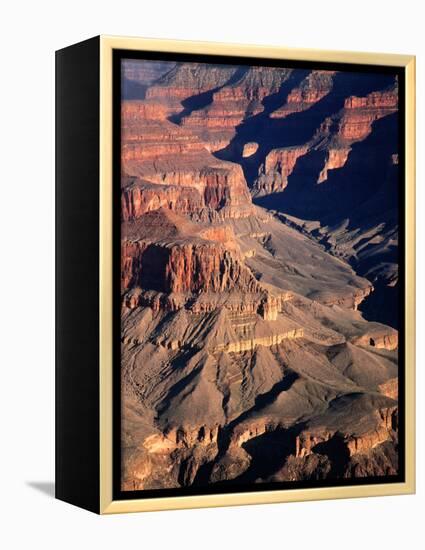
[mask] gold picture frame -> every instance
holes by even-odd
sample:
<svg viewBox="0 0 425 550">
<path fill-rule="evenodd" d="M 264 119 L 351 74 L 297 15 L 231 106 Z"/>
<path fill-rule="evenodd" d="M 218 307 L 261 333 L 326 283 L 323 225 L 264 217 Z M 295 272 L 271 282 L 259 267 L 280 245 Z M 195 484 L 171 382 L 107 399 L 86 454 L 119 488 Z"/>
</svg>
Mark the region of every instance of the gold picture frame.
<svg viewBox="0 0 425 550">
<path fill-rule="evenodd" d="M 97 511 L 101 514 L 256 504 L 408 494 L 415 492 L 415 56 L 406 55 L 299 49 L 277 47 L 106 36 L 99 36 L 98 40 L 99 60 L 99 225 L 98 315 L 99 323 L 98 353 L 99 427 L 99 506 Z M 223 494 L 188 495 L 139 499 L 113 500 L 113 416 L 112 412 L 113 392 L 113 231 L 113 118 L 112 114 L 113 96 L 113 50 L 125 50 L 185 54 L 199 54 L 298 61 L 391 66 L 403 69 L 405 74 L 405 210 L 405 259 L 406 263 L 405 294 L 405 481 L 400 483 L 364 484 L 360 485 L 247 492 L 235 492 Z M 71 498 L 58 494 L 59 498 L 72 502 Z"/>
</svg>

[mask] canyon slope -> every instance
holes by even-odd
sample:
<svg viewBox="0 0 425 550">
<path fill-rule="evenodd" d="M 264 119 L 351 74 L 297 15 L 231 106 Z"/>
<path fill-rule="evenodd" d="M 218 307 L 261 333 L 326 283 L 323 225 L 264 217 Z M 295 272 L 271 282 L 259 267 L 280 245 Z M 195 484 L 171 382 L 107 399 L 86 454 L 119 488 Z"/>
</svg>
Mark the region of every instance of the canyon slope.
<svg viewBox="0 0 425 550">
<path fill-rule="evenodd" d="M 122 487 L 123 491 L 307 481 L 398 475 L 398 335 L 395 310 L 398 280 L 397 149 L 398 82 L 394 75 L 298 69 L 125 60 L 123 66 L 121 121 L 121 391 Z"/>
</svg>

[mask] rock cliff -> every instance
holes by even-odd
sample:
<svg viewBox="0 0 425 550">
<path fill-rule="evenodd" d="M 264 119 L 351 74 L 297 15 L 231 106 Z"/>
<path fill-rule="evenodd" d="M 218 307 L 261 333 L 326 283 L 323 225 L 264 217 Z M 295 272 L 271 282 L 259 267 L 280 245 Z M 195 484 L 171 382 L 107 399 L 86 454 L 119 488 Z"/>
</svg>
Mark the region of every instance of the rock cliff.
<svg viewBox="0 0 425 550">
<path fill-rule="evenodd" d="M 333 117 L 326 120 L 319 131 L 320 139 L 326 136 L 328 142 L 326 146 L 327 152 L 325 164 L 319 175 L 318 184 L 327 180 L 328 171 L 343 167 L 347 160 L 353 144 L 368 137 L 372 130 L 372 126 L 374 122 L 397 111 L 398 105 L 398 89 L 396 85 L 387 90 L 373 92 L 364 97 L 349 96 L 344 103 L 344 108 Z"/>
<path fill-rule="evenodd" d="M 136 217 L 153 208 L 171 205 L 171 209 L 185 213 L 194 213 L 206 208 L 220 213 L 223 217 L 235 217 L 251 215 L 251 199 L 241 167 L 237 164 L 220 160 L 211 155 L 201 140 L 193 133 L 163 118 L 164 113 L 151 105 L 147 108 L 144 102 L 127 101 L 122 104 L 122 172 L 124 218 Z"/>
<path fill-rule="evenodd" d="M 252 196 L 259 196 L 277 192 L 284 190 L 288 182 L 288 178 L 292 173 L 299 157 L 303 156 L 308 150 L 307 146 L 295 147 L 278 149 L 274 149 L 266 156 L 264 164 L 260 166 L 258 178 L 256 179 L 252 188 Z"/>
</svg>

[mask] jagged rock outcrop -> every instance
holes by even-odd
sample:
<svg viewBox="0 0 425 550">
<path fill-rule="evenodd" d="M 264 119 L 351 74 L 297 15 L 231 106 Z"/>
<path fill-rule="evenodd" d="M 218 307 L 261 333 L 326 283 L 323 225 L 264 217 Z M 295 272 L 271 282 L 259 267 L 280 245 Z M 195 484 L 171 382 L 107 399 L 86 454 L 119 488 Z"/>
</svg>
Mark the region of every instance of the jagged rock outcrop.
<svg viewBox="0 0 425 550">
<path fill-rule="evenodd" d="M 350 151 L 350 147 L 342 147 L 334 149 L 330 149 L 327 153 L 325 164 L 318 177 L 317 183 L 321 183 L 327 180 L 329 170 L 333 170 L 344 167 Z"/>
<path fill-rule="evenodd" d="M 259 175 L 254 184 L 252 191 L 253 196 L 259 196 L 276 192 L 283 191 L 288 183 L 288 177 L 293 171 L 298 159 L 307 152 L 308 146 L 302 146 L 300 147 L 294 147 L 278 149 L 274 149 L 266 156 L 264 164 L 260 168 Z"/>
<path fill-rule="evenodd" d="M 395 111 L 398 106 L 398 99 L 397 86 L 388 90 L 372 92 L 365 97 L 350 97 L 346 99 L 344 106 L 344 111 L 340 119 L 339 128 L 339 133 L 342 138 L 348 140 L 365 138 L 371 132 L 371 126 L 374 121 Z"/>
<path fill-rule="evenodd" d="M 356 345 L 367 345 L 375 347 L 379 349 L 385 349 L 392 350 L 397 349 L 398 345 L 398 332 L 393 329 L 386 329 L 382 331 L 372 331 L 361 336 L 353 341 Z"/>
<path fill-rule="evenodd" d="M 205 201 L 198 189 L 186 186 L 153 184 L 137 178 L 133 179 L 130 178 L 131 183 L 122 190 L 121 199 L 121 207 L 122 219 L 125 221 L 139 218 L 145 213 L 163 208 L 168 208 L 173 211 L 180 213 L 187 214 L 194 212 L 198 212 L 205 208 Z"/>
<path fill-rule="evenodd" d="M 397 427 L 397 415 L 398 411 L 397 407 L 390 407 L 385 409 L 379 409 L 374 413 L 376 420 L 374 426 L 363 433 L 358 433 L 352 434 L 351 430 L 347 435 L 340 431 L 336 432 L 325 430 L 321 432 L 312 433 L 306 430 L 296 437 L 295 457 L 302 458 L 316 452 L 320 454 L 330 454 L 340 448 L 340 453 L 345 452 L 348 458 L 358 454 L 364 454 L 386 441 L 391 440 L 393 432 Z"/>
<path fill-rule="evenodd" d="M 205 165 L 202 161 L 202 156 L 198 156 L 192 163 L 190 159 L 184 159 L 175 165 L 172 170 L 168 170 L 167 166 L 154 163 L 150 165 L 137 163 L 137 167 L 128 167 L 128 173 L 133 173 L 134 177 L 126 179 L 130 184 L 122 189 L 122 205 L 123 219 L 127 220 L 139 217 L 145 213 L 165 206 L 178 213 L 202 215 L 204 210 L 218 212 L 220 219 L 246 217 L 252 214 L 252 203 L 240 166 L 205 159 Z M 154 166 L 158 166 L 158 171 L 154 172 Z"/>
<path fill-rule="evenodd" d="M 123 287 L 127 288 L 132 285 L 155 289 L 162 292 L 173 293 L 187 292 L 196 293 L 201 291 L 208 292 L 218 292 L 239 289 L 248 292 L 255 292 L 259 290 L 258 283 L 249 270 L 229 251 L 217 243 L 200 242 L 174 243 L 149 243 L 141 241 L 134 243 L 125 243 L 123 250 Z"/>
<path fill-rule="evenodd" d="M 283 118 L 291 114 L 304 111 L 308 109 L 327 95 L 332 90 L 334 71 L 313 70 L 308 75 L 301 83 L 298 87 L 294 88 L 289 94 L 285 104 L 271 113 L 271 118 Z"/>
<path fill-rule="evenodd" d="M 366 138 L 372 130 L 372 124 L 376 121 L 397 111 L 398 105 L 398 89 L 396 85 L 387 90 L 373 92 L 364 97 L 349 96 L 345 101 L 343 109 L 333 117 L 331 117 L 324 122 L 319 132 L 321 140 L 324 135 L 328 141 L 326 147 L 327 151 L 325 164 L 318 177 L 318 184 L 327 181 L 328 171 L 343 167 L 347 160 L 353 144 Z"/>
</svg>

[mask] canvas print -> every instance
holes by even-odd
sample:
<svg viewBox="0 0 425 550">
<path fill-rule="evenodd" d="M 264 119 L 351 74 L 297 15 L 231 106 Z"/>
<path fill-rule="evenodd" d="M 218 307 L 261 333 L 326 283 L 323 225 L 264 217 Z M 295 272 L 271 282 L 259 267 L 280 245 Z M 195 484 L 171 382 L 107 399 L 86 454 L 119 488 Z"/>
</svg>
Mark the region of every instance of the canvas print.
<svg viewBox="0 0 425 550">
<path fill-rule="evenodd" d="M 396 74 L 384 71 L 195 62 L 126 58 L 121 59 L 120 150 L 120 249 L 121 253 L 120 442 L 121 490 L 130 492 L 172 489 L 211 490 L 291 486 L 295 483 L 330 485 L 373 479 L 390 481 L 400 473 L 398 388 L 401 371 L 398 338 L 400 328 L 399 265 L 400 189 L 399 82 Z"/>
</svg>

